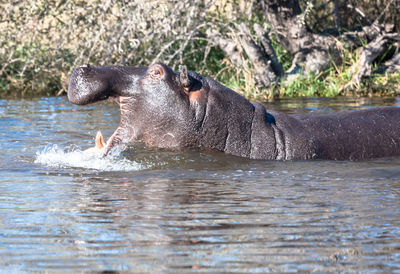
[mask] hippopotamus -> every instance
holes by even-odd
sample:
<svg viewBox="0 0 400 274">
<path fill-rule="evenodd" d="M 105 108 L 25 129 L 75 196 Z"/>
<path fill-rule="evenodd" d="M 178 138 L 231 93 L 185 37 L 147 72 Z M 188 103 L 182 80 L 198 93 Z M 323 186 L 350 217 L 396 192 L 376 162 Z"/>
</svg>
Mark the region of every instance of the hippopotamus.
<svg viewBox="0 0 400 274">
<path fill-rule="evenodd" d="M 98 148 L 103 150 L 103 155 L 108 154 L 115 147 L 123 147 L 136 141 L 141 141 L 148 145 L 163 148 L 193 148 L 223 152 L 232 155 L 254 159 L 280 160 L 313 159 L 346 160 L 355 160 L 371 158 L 400 156 L 400 107 L 386 107 L 326 114 L 303 114 L 291 115 L 267 109 L 262 104 L 249 101 L 242 96 L 213 79 L 188 70 L 183 65 L 177 73 L 164 63 L 156 63 L 148 67 L 116 66 L 97 67 L 89 65 L 78 66 L 72 73 L 68 90 L 68 100 L 74 104 L 83 105 L 111 98 L 119 104 L 121 114 L 119 126 L 106 143 L 97 138 Z"/>
</svg>

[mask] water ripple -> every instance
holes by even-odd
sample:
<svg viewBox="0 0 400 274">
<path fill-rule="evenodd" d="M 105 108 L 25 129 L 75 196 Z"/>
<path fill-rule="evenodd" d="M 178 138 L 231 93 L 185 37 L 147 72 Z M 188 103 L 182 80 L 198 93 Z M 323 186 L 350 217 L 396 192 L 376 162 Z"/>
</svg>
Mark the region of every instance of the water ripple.
<svg viewBox="0 0 400 274">
<path fill-rule="evenodd" d="M 119 108 L 106 102 L 89 106 L 73 106 L 64 98 L 43 98 L 39 100 L 0 100 L 0 221 L 0 272 L 95 272 L 99 271 L 144 272 L 203 272 L 212 273 L 242 272 L 398 272 L 400 268 L 400 159 L 383 159 L 357 162 L 341 161 L 256 161 L 209 152 L 151 149 L 137 145 L 125 153 L 103 158 L 83 152 L 83 148 L 93 145 L 93 137 L 98 129 L 109 137 L 119 122 Z M 358 99 L 339 99 L 334 100 L 318 99 L 284 100 L 271 108 L 294 112 L 335 111 L 381 105 L 399 105 L 399 100 L 391 99 L 382 102 L 371 97 L 363 106 Z"/>
</svg>

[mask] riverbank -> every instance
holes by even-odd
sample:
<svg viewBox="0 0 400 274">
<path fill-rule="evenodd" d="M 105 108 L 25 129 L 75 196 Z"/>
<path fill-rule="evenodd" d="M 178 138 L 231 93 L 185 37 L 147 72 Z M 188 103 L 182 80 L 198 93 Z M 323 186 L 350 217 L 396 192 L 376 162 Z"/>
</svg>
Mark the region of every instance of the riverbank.
<svg viewBox="0 0 400 274">
<path fill-rule="evenodd" d="M 230 79 L 226 75 L 220 79 L 221 77 L 211 75 L 211 77 L 218 79 L 223 84 L 234 90 L 248 99 L 255 100 L 271 100 L 279 98 L 308 97 L 393 97 L 400 96 L 400 73 L 386 74 L 376 74 L 365 80 L 358 86 L 343 90 L 346 76 L 345 74 L 338 75 L 327 72 L 329 74 L 326 78 L 320 75 L 310 75 L 300 77 L 290 82 L 275 86 L 270 89 L 260 89 L 253 85 L 248 83 L 246 77 L 238 77 L 234 74 Z M 64 73 L 60 72 L 59 75 L 44 77 L 46 76 L 39 77 L 30 81 L 16 78 L 9 81 L 0 81 L 0 99 L 15 99 L 57 96 L 63 96 L 67 94 L 65 88 L 68 84 L 66 79 L 63 84 Z"/>
</svg>

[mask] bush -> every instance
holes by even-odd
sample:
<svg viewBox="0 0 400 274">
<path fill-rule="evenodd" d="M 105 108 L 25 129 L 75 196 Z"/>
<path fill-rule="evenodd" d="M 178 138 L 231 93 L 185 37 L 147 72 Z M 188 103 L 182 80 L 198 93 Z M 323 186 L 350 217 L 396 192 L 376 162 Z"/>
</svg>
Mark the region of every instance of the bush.
<svg viewBox="0 0 400 274">
<path fill-rule="evenodd" d="M 215 47 L 204 35 L 206 29 L 212 26 L 231 34 L 229 26 L 245 23 L 259 22 L 265 25 L 265 20 L 256 5 L 257 1 L 236 0 L 200 1 L 154 0 L 144 1 L 140 0 L 124 1 L 111 0 L 107 1 L 93 0 L 86 1 L 76 0 L 55 1 L 51 0 L 34 0 L 30 1 L 4 1 L 0 3 L 0 33 L 0 97 L 52 95 L 60 94 L 67 89 L 69 76 L 75 66 L 87 63 L 98 65 L 116 64 L 146 66 L 157 61 L 165 62 L 176 70 L 180 64 L 186 64 L 189 68 L 214 78 L 250 97 L 264 96 L 269 97 L 274 95 L 276 90 L 283 90 L 277 86 L 275 90 L 260 90 L 256 88 L 250 65 L 238 68 L 234 66 L 219 48 Z M 317 27 L 324 27 L 314 18 L 329 18 L 321 22 L 329 22 L 333 20 L 332 8 L 326 8 L 326 1 L 330 7 L 334 1 L 317 0 L 314 4 L 313 15 L 308 20 Z M 278 56 L 284 67 L 290 66 L 290 57 L 277 45 Z M 371 7 L 379 1 L 357 1 L 360 7 Z M 384 15 L 391 20 L 398 20 L 398 13 L 388 12 Z M 311 80 L 301 85 L 322 85 L 316 80 Z M 354 23 L 357 17 L 346 17 L 347 21 L 343 25 Z M 379 8 L 367 8 L 372 15 L 380 12 Z M 294 95 L 289 89 L 281 94 Z"/>
</svg>

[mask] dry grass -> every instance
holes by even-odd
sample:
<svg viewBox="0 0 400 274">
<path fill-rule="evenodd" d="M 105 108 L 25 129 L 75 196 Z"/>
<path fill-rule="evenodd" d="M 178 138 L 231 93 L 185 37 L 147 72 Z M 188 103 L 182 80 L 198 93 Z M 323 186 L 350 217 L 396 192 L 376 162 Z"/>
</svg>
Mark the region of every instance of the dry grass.
<svg viewBox="0 0 400 274">
<path fill-rule="evenodd" d="M 69 74 L 77 64 L 90 63 L 97 65 L 116 64 L 147 65 L 156 61 L 160 60 L 174 66 L 178 63 L 185 62 L 186 57 L 182 54 L 192 42 L 197 30 L 204 25 L 203 19 L 209 4 L 198 2 L 194 4 L 189 1 L 101 1 L 97 0 L 85 1 L 67 0 L 62 2 L 56 1 L 38 0 L 34 1 L 16 1 L 0 4 L 0 9 L 6 12 L 0 14 L 1 49 L 0 60 L 2 65 L 0 72 L 1 81 L 0 94 L 15 92 L 23 93 L 32 90 L 37 93 L 65 89 Z"/>
</svg>

